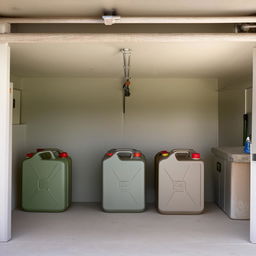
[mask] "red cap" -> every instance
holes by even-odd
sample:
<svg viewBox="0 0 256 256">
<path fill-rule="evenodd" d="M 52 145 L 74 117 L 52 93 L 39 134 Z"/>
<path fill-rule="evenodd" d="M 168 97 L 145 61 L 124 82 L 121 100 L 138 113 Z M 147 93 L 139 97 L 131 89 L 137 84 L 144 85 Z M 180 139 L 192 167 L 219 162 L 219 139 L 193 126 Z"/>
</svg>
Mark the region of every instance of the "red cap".
<svg viewBox="0 0 256 256">
<path fill-rule="evenodd" d="M 60 152 L 59 155 L 60 158 L 68 158 L 69 156 L 67 152 Z"/>
<path fill-rule="evenodd" d="M 133 157 L 142 157 L 142 153 L 140 152 L 135 152 L 134 154 L 133 152 Z"/>
<path fill-rule="evenodd" d="M 105 156 L 109 156 L 109 157 L 113 156 L 113 153 L 109 152 L 105 154 L 107 155 Z"/>
<path fill-rule="evenodd" d="M 125 83 L 126 86 L 130 86 L 131 83 L 128 79 Z"/>
<path fill-rule="evenodd" d="M 191 158 L 197 160 L 195 159 L 200 159 L 201 157 L 200 158 L 200 153 L 192 153 L 191 156 Z"/>
<path fill-rule="evenodd" d="M 162 156 L 168 156 L 169 154 L 169 152 L 165 150 L 160 152 Z"/>
<path fill-rule="evenodd" d="M 26 155 L 27 158 L 32 158 L 34 155 L 34 153 L 29 153 L 27 154 Z"/>
</svg>

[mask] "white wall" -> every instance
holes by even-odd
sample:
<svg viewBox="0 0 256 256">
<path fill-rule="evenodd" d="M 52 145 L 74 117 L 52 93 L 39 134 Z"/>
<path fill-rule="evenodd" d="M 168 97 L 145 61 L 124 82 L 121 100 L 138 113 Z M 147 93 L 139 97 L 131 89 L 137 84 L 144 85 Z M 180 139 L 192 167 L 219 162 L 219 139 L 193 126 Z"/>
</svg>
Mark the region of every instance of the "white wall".
<svg viewBox="0 0 256 256">
<path fill-rule="evenodd" d="M 20 206 L 21 192 L 21 168 L 22 160 L 24 159 L 26 152 L 25 147 L 26 149 L 26 125 L 13 125 L 13 129 L 12 154 L 12 209 L 16 208 L 16 207 Z"/>
<path fill-rule="evenodd" d="M 101 159 L 107 150 L 118 147 L 131 147 L 141 149 L 146 155 L 148 166 L 149 201 L 153 201 L 153 156 L 160 150 L 181 147 L 191 147 L 200 152 L 206 161 L 206 201 L 212 200 L 211 172 L 211 157 L 210 148 L 218 145 L 218 94 L 217 90 L 218 84 L 216 79 L 133 79 L 132 84 L 132 95 L 127 104 L 127 114 L 123 118 L 122 111 L 122 102 L 121 81 L 117 79 L 57 78 L 24 78 L 22 81 L 23 95 L 22 116 L 23 122 L 27 124 L 27 150 L 30 151 L 38 147 L 59 147 L 69 152 L 73 159 L 73 201 L 78 202 L 100 201 L 101 192 Z"/>
<path fill-rule="evenodd" d="M 236 79 L 228 78 L 219 80 L 219 146 L 243 146 L 243 116 L 245 109 L 245 95 L 244 90 L 247 88 L 252 87 L 252 77 L 244 77 L 239 79 L 235 78 Z"/>
<path fill-rule="evenodd" d="M 11 74 L 11 78 L 10 79 L 13 84 L 13 88 L 17 89 L 21 89 L 21 77 L 13 75 L 14 74 Z"/>
<path fill-rule="evenodd" d="M 21 191 L 21 168 L 22 160 L 23 160 L 26 153 L 26 125 L 13 125 L 12 134 L 13 135 L 12 142 L 12 209 L 13 209 L 20 205 Z M 13 87 L 16 89 L 21 89 L 21 78 L 16 76 L 11 75 L 11 82 L 13 83 Z"/>
</svg>

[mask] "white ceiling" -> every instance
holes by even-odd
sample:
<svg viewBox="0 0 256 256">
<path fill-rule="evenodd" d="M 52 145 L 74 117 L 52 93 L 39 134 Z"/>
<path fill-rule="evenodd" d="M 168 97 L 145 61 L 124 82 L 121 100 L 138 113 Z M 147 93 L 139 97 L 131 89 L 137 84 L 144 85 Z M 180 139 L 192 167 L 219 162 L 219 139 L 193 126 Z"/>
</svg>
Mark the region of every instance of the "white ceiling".
<svg viewBox="0 0 256 256">
<path fill-rule="evenodd" d="M 147 16 L 158 15 L 250 15 L 256 13 L 256 0 L 0 0 L 0 15 L 11 16 L 95 16 L 93 15 L 100 16 L 104 8 L 109 9 L 116 8 L 121 16 L 130 16 L 143 15 Z"/>
<path fill-rule="evenodd" d="M 252 64 L 252 49 L 256 44 L 250 43 L 231 43 L 187 42 L 185 43 L 127 43 L 123 44 L 119 43 L 75 44 L 15 44 L 11 45 L 11 63 L 12 73 L 22 76 L 76 76 L 99 77 L 123 77 L 123 60 L 120 51 L 121 48 L 132 48 L 131 67 L 131 73 L 132 77 L 210 77 L 239 76 L 251 74 Z"/>
</svg>

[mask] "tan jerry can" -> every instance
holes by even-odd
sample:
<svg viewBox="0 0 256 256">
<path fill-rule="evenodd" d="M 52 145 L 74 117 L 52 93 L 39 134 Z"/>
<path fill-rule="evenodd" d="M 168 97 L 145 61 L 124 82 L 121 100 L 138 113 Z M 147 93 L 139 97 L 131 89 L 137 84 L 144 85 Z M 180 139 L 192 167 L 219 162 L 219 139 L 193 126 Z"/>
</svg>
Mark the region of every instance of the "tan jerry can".
<svg viewBox="0 0 256 256">
<path fill-rule="evenodd" d="M 157 207 L 160 213 L 165 214 L 201 214 L 204 208 L 204 162 L 200 159 L 200 155 L 191 149 L 175 149 L 170 152 L 164 151 L 157 154 L 155 158 L 156 174 Z"/>
</svg>

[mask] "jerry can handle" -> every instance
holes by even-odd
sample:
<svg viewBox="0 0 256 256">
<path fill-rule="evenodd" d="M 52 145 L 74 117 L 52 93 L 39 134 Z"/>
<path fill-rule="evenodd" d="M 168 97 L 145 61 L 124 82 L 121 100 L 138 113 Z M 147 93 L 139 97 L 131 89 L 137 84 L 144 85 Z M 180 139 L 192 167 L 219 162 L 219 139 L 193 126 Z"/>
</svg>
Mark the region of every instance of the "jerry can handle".
<svg viewBox="0 0 256 256">
<path fill-rule="evenodd" d="M 45 150 L 49 151 L 53 151 L 59 153 L 63 152 L 64 151 L 57 148 L 46 148 Z"/>
<path fill-rule="evenodd" d="M 56 148 L 45 148 L 42 150 L 37 152 L 51 151 L 59 153 L 63 152 L 63 150 Z"/>
<path fill-rule="evenodd" d="M 130 157 L 132 160 L 134 151 L 132 150 L 119 150 L 115 152 L 114 155 L 119 156 L 119 153 L 126 153 L 130 154 Z"/>
<path fill-rule="evenodd" d="M 181 154 L 187 154 L 190 158 L 194 152 L 195 153 L 196 152 L 192 149 L 175 149 L 171 151 L 171 155 L 173 154 L 174 157 L 176 157 L 176 155 Z"/>
<path fill-rule="evenodd" d="M 124 153 L 131 152 L 136 152 L 137 150 L 136 149 L 128 148 L 116 148 L 118 149 L 113 149 L 114 152 L 122 152 L 120 153 L 126 152 Z"/>
<path fill-rule="evenodd" d="M 175 149 L 171 151 L 171 152 L 175 154 L 178 153 L 183 153 L 190 154 L 196 152 L 192 149 Z"/>
<path fill-rule="evenodd" d="M 34 157 L 40 157 L 42 159 L 41 155 L 47 153 L 49 153 L 51 155 L 51 159 L 56 159 L 56 158 L 53 152 L 49 150 L 44 150 L 46 151 L 42 151 L 35 154 Z"/>
</svg>

